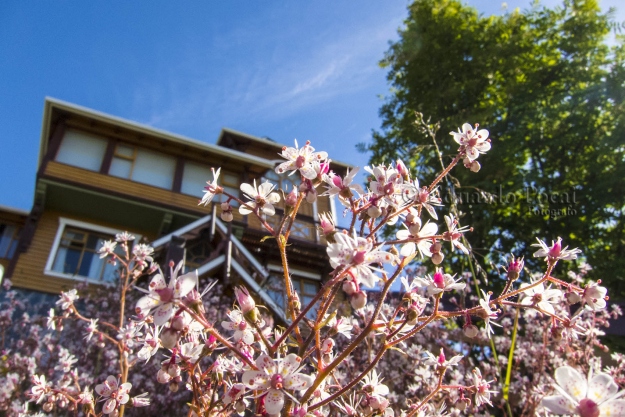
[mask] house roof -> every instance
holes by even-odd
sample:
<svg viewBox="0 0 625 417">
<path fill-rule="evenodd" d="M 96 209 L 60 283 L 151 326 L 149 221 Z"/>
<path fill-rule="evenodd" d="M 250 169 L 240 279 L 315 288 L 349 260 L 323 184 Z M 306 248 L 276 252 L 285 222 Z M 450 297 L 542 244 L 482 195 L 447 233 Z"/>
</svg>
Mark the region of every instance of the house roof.
<svg viewBox="0 0 625 417">
<path fill-rule="evenodd" d="M 13 214 L 21 216 L 27 216 L 29 215 L 29 211 L 17 208 L 1 205 L 0 206 L 0 212 L 10 213 Z"/>
<path fill-rule="evenodd" d="M 268 138 L 255 136 L 232 129 L 228 128 L 223 128 L 221 131 L 216 143 L 220 146 L 228 146 L 225 142 L 227 137 L 238 137 L 250 142 L 254 142 L 262 146 L 275 148 L 277 153 L 282 149 L 285 145 Z M 332 159 L 330 163 L 342 168 L 352 168 L 352 165 Z M 276 155 L 275 163 L 282 162 L 285 161 Z"/>
<path fill-rule="evenodd" d="M 54 112 L 65 112 L 85 117 L 93 120 L 123 128 L 139 133 L 166 140 L 171 142 L 193 147 L 199 150 L 208 151 L 216 155 L 232 158 L 251 164 L 267 168 L 273 168 L 276 164 L 269 160 L 251 155 L 246 153 L 215 145 L 152 127 L 98 111 L 50 97 L 46 97 L 44 107 L 43 119 L 38 162 L 38 167 L 46 154 Z"/>
</svg>

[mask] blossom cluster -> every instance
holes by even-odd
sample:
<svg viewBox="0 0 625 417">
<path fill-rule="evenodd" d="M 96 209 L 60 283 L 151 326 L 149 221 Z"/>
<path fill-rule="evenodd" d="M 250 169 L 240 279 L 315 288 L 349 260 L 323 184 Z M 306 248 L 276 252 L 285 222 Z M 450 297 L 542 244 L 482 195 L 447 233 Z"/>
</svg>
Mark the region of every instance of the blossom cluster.
<svg viewBox="0 0 625 417">
<path fill-rule="evenodd" d="M 125 233 L 100 248 L 100 255 L 121 266 L 118 320 L 83 315 L 76 306 L 78 291 L 65 291 L 47 318 L 47 328 L 58 331 L 70 318 L 84 324 L 84 343 L 97 343 L 115 350 L 117 370 L 83 381 L 75 369 L 77 357 L 62 349 L 50 366 L 61 375 L 52 385 L 44 373 L 31 372 L 30 402 L 43 413 L 61 409 L 79 410 L 90 416 L 123 416 L 128 408 L 139 410 L 150 405 L 155 393 L 136 389 L 132 375 L 150 371 L 154 383 L 174 393 L 185 393 L 189 416 L 221 416 L 250 413 L 262 416 L 439 416 L 499 407 L 522 409 L 518 416 L 540 413 L 578 414 L 583 417 L 624 413 L 614 376 L 625 361 L 619 360 L 618 370 L 602 372 L 597 362 L 588 368 L 599 372 L 585 380 L 579 370 L 582 360 L 565 354 L 567 343 L 594 357 L 582 347 L 581 338 L 599 346 L 598 324 L 606 317 L 606 289 L 597 282 L 587 282 L 578 276 L 558 278 L 557 264 L 577 260 L 580 250 L 563 247 L 560 237 L 550 245 L 539 239 L 534 257 L 546 260 L 543 272 L 526 277 L 523 258 L 509 257 L 502 287 L 489 289 L 475 274 L 460 270 L 453 258 L 463 255 L 476 262 L 465 236 L 471 229 L 456 210 L 445 211 L 438 185 L 459 162 L 475 173 L 481 168 L 477 158 L 491 149 L 488 131 L 467 123 L 451 134 L 459 146 L 455 158 L 426 186 L 401 161 L 364 168 L 369 175 L 365 188 L 354 182 L 359 168 L 334 173 L 327 152 L 318 152 L 310 145 L 285 147 L 279 155 L 284 159 L 275 169 L 276 174 L 299 176 L 299 187 L 282 191 L 283 200 L 271 182 L 241 183 L 242 197 L 231 194 L 219 185 L 220 169 L 215 169 L 199 204 L 208 204 L 221 194 L 221 220 L 233 221 L 233 204 L 243 216 L 256 216 L 280 251 L 286 297 L 285 321 L 277 327 L 253 294 L 243 286 L 233 286 L 234 301 L 219 319 L 208 311 L 215 283 L 202 282 L 196 271 L 185 272 L 184 264 L 170 262 L 167 275 L 154 262 L 154 250 L 147 245 L 131 245 L 134 237 Z M 324 238 L 331 272 L 311 302 L 303 306 L 292 282 L 287 255 L 290 233 L 301 205 L 314 203 L 320 195 L 339 199 L 350 226 L 341 230 L 328 212 L 318 215 L 319 232 Z M 515 346 L 507 335 L 519 333 L 519 315 L 532 326 L 519 341 L 516 355 L 542 358 L 541 380 L 513 382 L 499 362 L 515 361 Z M 514 404 L 509 395 L 512 383 L 526 396 Z M 567 362 L 548 356 L 560 345 Z M 285 209 L 279 222 L 269 221 L 282 203 Z M 543 374 L 547 368 L 555 370 L 555 382 Z M 6 383 L 15 386 L 20 378 L 9 376 Z"/>
</svg>

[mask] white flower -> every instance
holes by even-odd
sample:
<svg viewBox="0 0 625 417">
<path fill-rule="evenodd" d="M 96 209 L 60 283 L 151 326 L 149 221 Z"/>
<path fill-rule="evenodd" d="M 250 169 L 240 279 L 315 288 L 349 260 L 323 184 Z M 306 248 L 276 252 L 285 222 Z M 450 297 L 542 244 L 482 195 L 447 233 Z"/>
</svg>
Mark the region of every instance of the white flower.
<svg viewBox="0 0 625 417">
<path fill-rule="evenodd" d="M 46 382 L 45 375 L 38 376 L 33 374 L 32 381 L 34 385 L 31 389 L 31 399 L 39 404 L 45 397 L 49 387 Z"/>
<path fill-rule="evenodd" d="M 491 325 L 495 325 L 501 327 L 501 325 L 490 321 L 497 318 L 497 311 L 491 310 L 490 305 L 490 301 L 491 293 L 485 293 L 482 289 L 481 291 L 484 298 L 479 300 L 479 305 L 483 308 L 485 316 L 484 321 L 485 319 L 485 328 L 490 338 L 490 334 L 494 334 L 494 331 Z"/>
<path fill-rule="evenodd" d="M 265 406 L 267 413 L 272 414 L 279 414 L 284 405 L 284 390 L 301 390 L 309 388 L 315 379 L 311 376 L 298 373 L 300 366 L 301 358 L 294 354 L 290 354 L 284 358 L 275 360 L 263 353 L 255 360 L 258 370 L 249 370 L 244 373 L 242 377 L 242 382 L 249 388 L 253 390 L 266 391 Z"/>
<path fill-rule="evenodd" d="M 238 383 L 234 383 L 228 390 L 224 395 L 223 403 L 227 405 L 237 401 L 243 397 L 245 393 L 245 385 Z"/>
<path fill-rule="evenodd" d="M 50 308 L 49 313 L 47 320 L 47 328 L 50 330 L 56 330 L 56 326 L 55 313 L 54 308 Z"/>
<path fill-rule="evenodd" d="M 239 212 L 243 215 L 247 215 L 253 212 L 258 208 L 260 209 L 262 213 L 269 216 L 273 216 L 275 213 L 275 209 L 273 205 L 278 203 L 280 201 L 280 197 L 277 192 L 272 192 L 275 186 L 268 181 L 257 187 L 255 179 L 254 182 L 254 186 L 244 183 L 240 185 L 241 191 L 252 201 L 247 202 L 239 207 Z"/>
<path fill-rule="evenodd" d="M 458 240 L 464 235 L 462 234 L 470 230 L 470 227 L 466 226 L 458 228 L 458 222 L 452 214 L 448 215 L 450 216 L 445 215 L 445 221 L 448 227 L 448 232 L 443 232 L 443 240 L 450 241 L 452 247 L 452 251 L 454 246 L 461 250 L 464 253 L 468 255 L 470 251 Z"/>
<path fill-rule="evenodd" d="M 153 262 L 153 257 L 152 257 L 154 250 L 152 247 L 146 244 L 138 244 L 133 247 L 133 254 L 138 262 L 142 263 Z"/>
<path fill-rule="evenodd" d="M 363 188 L 358 184 L 352 184 L 355 176 L 358 172 L 360 168 L 356 167 L 349 171 L 348 169 L 346 176 L 343 178 L 333 173 L 324 176 L 324 181 L 328 184 L 327 191 L 322 195 L 338 196 L 341 203 L 348 207 L 350 206 L 349 199 L 353 197 L 352 189 L 361 195 L 365 194 Z"/>
<path fill-rule="evenodd" d="M 310 146 L 310 142 L 306 142 L 305 146 L 299 149 L 296 139 L 295 141 L 295 148 L 284 146 L 280 155 L 287 160 L 287 161 L 280 164 L 275 170 L 275 173 L 282 174 L 286 171 L 290 171 L 294 172 L 298 169 L 304 178 L 311 179 L 317 178 L 318 173 L 314 166 L 314 162 L 319 162 L 327 159 L 328 155 L 327 152 L 314 152 L 314 148 Z"/>
<path fill-rule="evenodd" d="M 86 328 L 87 332 L 87 333 L 84 338 L 87 341 L 89 341 L 97 330 L 97 323 L 99 319 L 95 318 L 97 319 L 90 319 L 89 323 Z"/>
<path fill-rule="evenodd" d="M 567 250 L 568 246 L 562 248 L 561 243 L 562 239 L 558 237 L 557 241 L 553 242 L 551 247 L 547 246 L 545 242 L 537 238 L 538 242 L 539 243 L 531 245 L 541 248 L 533 254 L 534 257 L 545 257 L 545 261 L 552 262 L 559 260 L 573 260 L 577 258 L 577 254 L 581 253 L 581 250 L 574 248 L 576 249 Z"/>
<path fill-rule="evenodd" d="M 341 334 L 347 338 L 351 340 L 351 334 L 353 327 L 351 323 L 347 318 L 343 317 L 339 319 L 335 315 L 329 320 L 327 324 L 330 328 L 330 334 Z"/>
<path fill-rule="evenodd" d="M 532 305 L 536 306 L 548 314 L 555 315 L 553 304 L 558 302 L 558 298 L 562 295 L 562 291 L 557 289 L 545 288 L 543 284 L 541 283 L 537 285 L 527 289 L 524 292 L 525 296 L 521 302 L 521 304 L 528 305 Z M 522 284 L 521 289 L 527 287 L 532 284 Z"/>
<path fill-rule="evenodd" d="M 215 169 L 211 168 L 212 173 L 213 177 L 213 182 L 206 181 L 208 185 L 204 188 L 204 195 L 198 205 L 202 204 L 207 206 L 211 202 L 215 195 L 222 191 L 221 186 L 220 188 L 218 184 L 218 180 L 220 173 L 220 168 L 215 171 Z"/>
<path fill-rule="evenodd" d="M 228 311 L 227 315 L 230 321 L 222 321 L 222 327 L 228 330 L 234 331 L 233 338 L 235 342 L 243 341 L 245 344 L 250 345 L 255 341 L 254 334 L 252 329 L 244 318 L 242 312 L 238 310 Z"/>
<path fill-rule="evenodd" d="M 496 393 L 496 391 L 489 390 L 491 381 L 484 381 L 481 372 L 477 367 L 473 371 L 473 384 L 476 390 L 475 397 L 475 405 L 478 407 L 484 404 L 488 404 L 492 406 L 492 404 L 490 401 L 490 393 Z"/>
<path fill-rule="evenodd" d="M 126 231 L 124 231 L 124 232 L 116 234 L 115 240 L 122 243 L 135 240 L 135 236 L 134 236 Z"/>
<path fill-rule="evenodd" d="M 452 366 L 456 366 L 462 359 L 464 355 L 457 355 L 448 360 L 447 360 L 443 350 L 441 347 L 439 356 L 434 356 L 430 351 L 425 351 L 424 354 L 426 355 L 425 362 L 426 365 L 435 366 L 445 368 Z"/>
<path fill-rule="evenodd" d="M 66 373 L 70 372 L 73 364 L 77 362 L 77 358 L 73 355 L 65 348 L 60 348 L 60 353 L 54 369 Z"/>
<path fill-rule="evenodd" d="M 363 385 L 362 390 L 367 393 L 369 397 L 369 401 L 373 400 L 374 405 L 379 405 L 373 408 L 383 409 L 388 406 L 388 401 L 383 397 L 389 394 L 389 388 L 384 384 L 382 384 L 375 369 L 374 369 L 364 377 L 362 381 L 361 381 Z"/>
<path fill-rule="evenodd" d="M 73 289 L 67 292 L 61 292 L 60 298 L 56 303 L 56 305 L 60 305 L 62 310 L 66 310 L 70 308 L 70 306 L 73 306 L 74 301 L 80 297 L 77 294 L 77 289 Z"/>
<path fill-rule="evenodd" d="M 175 270 L 171 269 L 171 277 L 169 285 L 167 286 L 164 278 L 162 272 L 157 273 L 150 282 L 148 291 L 138 288 L 138 289 L 148 294 L 137 302 L 135 310 L 137 315 L 141 318 L 145 318 L 154 308 L 154 325 L 161 326 L 167 322 L 174 314 L 175 310 L 174 306 L 198 284 L 197 270 L 178 277 L 178 273 L 184 263 L 180 262 Z"/>
<path fill-rule="evenodd" d="M 372 242 L 364 238 L 355 236 L 353 238 L 346 234 L 338 233 L 334 236 L 337 243 L 332 243 L 328 245 L 327 252 L 330 259 L 330 263 L 333 268 L 349 266 L 354 274 L 356 279 L 361 281 L 369 287 L 374 287 L 378 279 L 374 272 L 371 264 L 378 263 L 390 263 L 396 260 L 395 255 L 380 250 L 374 247 Z"/>
<path fill-rule="evenodd" d="M 140 341 L 144 344 L 141 348 L 137 353 L 137 357 L 142 360 L 149 361 L 150 358 L 155 355 L 158 350 L 161 346 L 159 335 L 161 330 L 161 328 L 157 326 L 151 327 L 148 325 L 146 325 L 146 329 L 145 336 Z"/>
<path fill-rule="evenodd" d="M 105 402 L 101 411 L 105 414 L 111 414 L 117 409 L 119 405 L 126 404 L 129 399 L 128 391 L 129 393 L 132 384 L 128 382 L 120 385 L 118 380 L 113 376 L 109 376 L 104 383 L 96 385 L 95 390 L 102 398 Z"/>
<path fill-rule="evenodd" d="M 117 243 L 116 241 L 109 241 L 111 240 L 103 242 L 101 247 L 98 251 L 100 259 L 104 258 L 107 256 L 114 254 L 114 253 Z"/>
<path fill-rule="evenodd" d="M 581 299 L 585 302 L 589 309 L 596 311 L 606 308 L 606 299 L 607 289 L 594 283 L 589 285 L 585 288 Z"/>
<path fill-rule="evenodd" d="M 430 249 L 433 243 L 429 238 L 437 234 L 438 226 L 434 223 L 427 222 L 422 228 L 421 225 L 421 221 L 418 217 L 414 219 L 414 223 L 409 226 L 404 230 L 400 230 L 395 233 L 398 240 L 411 240 L 403 245 L 400 251 L 401 255 L 405 257 L 413 255 L 416 251 L 418 249 L 423 259 L 423 256 L 431 257 L 432 253 Z"/>
<path fill-rule="evenodd" d="M 438 196 L 438 191 L 435 189 L 430 192 L 427 187 L 419 187 L 419 182 L 416 178 L 413 183 L 407 183 L 402 186 L 402 198 L 405 203 L 415 203 L 425 208 L 432 218 L 438 220 L 437 214 L 433 206 L 441 206 L 441 200 Z"/>
<path fill-rule="evenodd" d="M 188 342 L 181 345 L 180 350 L 175 359 L 176 364 L 181 361 L 188 362 L 193 364 L 197 362 L 203 350 L 204 346 L 203 344 L 195 342 Z"/>
<path fill-rule="evenodd" d="M 427 292 L 429 296 L 437 294 L 446 291 L 461 290 L 465 288 L 467 284 L 457 282 L 452 275 L 443 273 L 442 268 L 437 268 L 435 273 L 433 277 L 427 275 L 427 279 L 416 278 L 415 281 L 427 286 Z"/>
<path fill-rule="evenodd" d="M 462 125 L 462 132 L 459 128 L 457 132 L 450 132 L 456 142 L 461 145 L 459 151 L 465 153 L 467 158 L 471 161 L 473 161 L 478 158 L 479 154 L 487 152 L 491 147 L 490 141 L 488 139 L 489 134 L 488 130 L 484 129 L 476 131 L 478 124 L 475 128 L 468 123 Z"/>
<path fill-rule="evenodd" d="M 567 366 L 563 366 L 555 370 L 555 383 L 554 388 L 561 394 L 543 398 L 542 403 L 550 412 L 557 414 L 575 414 L 582 417 L 615 416 L 625 416 L 625 400 L 617 400 L 623 395 L 625 391 L 618 392 L 618 386 L 610 375 L 604 373 L 600 373 L 593 376 L 589 376 L 588 381 L 574 368 Z"/>
<path fill-rule="evenodd" d="M 369 184 L 369 187 L 372 193 L 380 197 L 386 197 L 387 202 L 394 205 L 396 204 L 394 197 L 399 196 L 403 193 L 403 178 L 396 169 L 389 167 L 388 168 L 383 165 L 378 165 L 380 166 L 365 167 L 365 170 L 372 174 L 374 178 Z"/>
</svg>

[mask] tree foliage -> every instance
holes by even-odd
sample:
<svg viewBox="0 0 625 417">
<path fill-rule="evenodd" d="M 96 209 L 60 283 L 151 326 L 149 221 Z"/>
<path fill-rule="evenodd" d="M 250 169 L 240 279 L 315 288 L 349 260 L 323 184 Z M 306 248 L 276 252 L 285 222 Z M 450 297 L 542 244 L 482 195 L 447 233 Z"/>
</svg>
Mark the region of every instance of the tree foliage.
<svg viewBox="0 0 625 417">
<path fill-rule="evenodd" d="M 410 161 L 420 178 L 431 178 L 440 168 L 439 156 L 431 140 L 415 127 L 415 111 L 440 124 L 438 142 L 443 161 L 448 163 L 458 146 L 446 133 L 465 122 L 478 122 L 492 134 L 493 150 L 481 158 L 483 168 L 476 174 L 467 169 L 454 171 L 455 191 L 460 199 L 458 207 L 464 213 L 463 224 L 472 224 L 477 232 L 467 235 L 475 254 L 485 256 L 485 261 L 499 263 L 498 255 L 511 251 L 527 256 L 534 251 L 521 243 L 561 236 L 571 245 L 585 248 L 586 261 L 594 268 L 592 276 L 607 283 L 623 295 L 625 285 L 619 283 L 625 276 L 625 103 L 625 53 L 623 37 L 617 35 L 617 45 L 611 47 L 607 42 L 611 22 L 609 13 L 603 13 L 595 0 L 568 1 L 553 9 L 536 5 L 525 11 L 516 10 L 501 16 L 482 16 L 473 8 L 455 0 L 416 0 L 409 8 L 409 14 L 399 40 L 391 45 L 380 65 L 387 68 L 392 91 L 380 111 L 383 122 L 381 131 L 374 132 L 374 142 L 361 146 L 372 153 L 371 163 L 388 163 L 397 156 Z M 470 182 L 472 188 L 462 187 Z"/>
</svg>

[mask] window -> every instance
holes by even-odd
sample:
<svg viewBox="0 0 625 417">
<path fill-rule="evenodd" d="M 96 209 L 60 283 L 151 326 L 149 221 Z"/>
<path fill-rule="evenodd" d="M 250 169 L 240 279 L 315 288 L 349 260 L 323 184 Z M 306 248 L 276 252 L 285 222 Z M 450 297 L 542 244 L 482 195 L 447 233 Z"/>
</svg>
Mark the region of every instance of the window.
<svg viewBox="0 0 625 417">
<path fill-rule="evenodd" d="M 313 300 L 320 288 L 320 276 L 315 274 L 290 269 L 292 274 L 291 279 L 293 286 L 299 297 L 303 309 Z M 284 289 L 284 279 L 282 275 L 282 268 L 278 266 L 270 265 L 271 274 L 265 286 L 265 288 L 270 297 L 286 312 L 286 292 Z M 312 319 L 316 318 L 316 308 L 312 308 L 307 314 L 307 318 Z"/>
<path fill-rule="evenodd" d="M 156 152 L 124 144 L 118 144 L 115 149 L 108 174 L 161 188 L 172 189 L 173 180 L 176 164 L 175 158 Z"/>
<path fill-rule="evenodd" d="M 19 228 L 15 225 L 0 223 L 0 258 L 11 259 L 13 256 L 18 242 Z"/>
<path fill-rule="evenodd" d="M 208 181 L 213 181 L 213 173 L 209 167 L 191 162 L 185 162 L 181 190 L 182 193 L 195 196 L 201 196 L 203 190 L 206 186 Z M 237 197 L 240 197 L 240 175 L 221 170 L 218 182 L 224 189 L 228 193 Z M 227 196 L 221 195 L 217 201 L 222 202 L 227 200 Z M 237 207 L 238 203 L 234 201 L 230 201 L 233 207 Z"/>
<path fill-rule="evenodd" d="M 202 191 L 206 185 L 207 181 L 212 181 L 213 176 L 210 168 L 206 166 L 190 162 L 185 162 L 181 190 L 182 193 L 194 196 L 202 196 Z"/>
<path fill-rule="evenodd" d="M 268 181 L 275 185 L 277 190 L 284 190 L 286 194 L 291 191 L 294 187 L 298 187 L 301 183 L 301 177 L 298 171 L 291 175 L 285 174 L 287 173 L 281 175 L 276 173 L 275 170 L 268 170 L 262 178 L 262 182 Z"/>
<path fill-rule="evenodd" d="M 68 129 L 65 133 L 56 156 L 56 161 L 67 164 L 94 171 L 100 171 L 103 158 L 106 151 L 108 141 L 106 139 L 80 131 Z"/>
<path fill-rule="evenodd" d="M 293 224 L 291 230 L 290 236 L 296 238 L 304 240 L 313 241 L 316 239 L 316 227 L 314 223 L 301 220 L 297 216 Z M 275 228 L 279 227 L 282 220 L 282 217 L 278 215 L 274 216 L 267 217 L 266 221 L 275 229 Z"/>
<path fill-rule="evenodd" d="M 240 185 L 241 183 L 239 175 L 222 171 L 219 182 L 224 189 L 224 191 L 236 197 L 240 197 Z M 239 203 L 231 199 L 230 204 L 234 207 L 238 207 Z M 221 194 L 221 202 L 224 202 L 229 198 L 226 196 Z"/>
<path fill-rule="evenodd" d="M 114 239 L 116 233 L 121 233 L 116 230 L 97 226 L 82 222 L 61 218 L 59 227 L 51 253 L 46 266 L 46 274 L 67 278 L 87 279 L 92 282 L 103 283 L 111 283 L 117 280 L 117 267 L 107 262 L 106 258 L 101 259 L 97 252 L 105 241 Z"/>
</svg>

